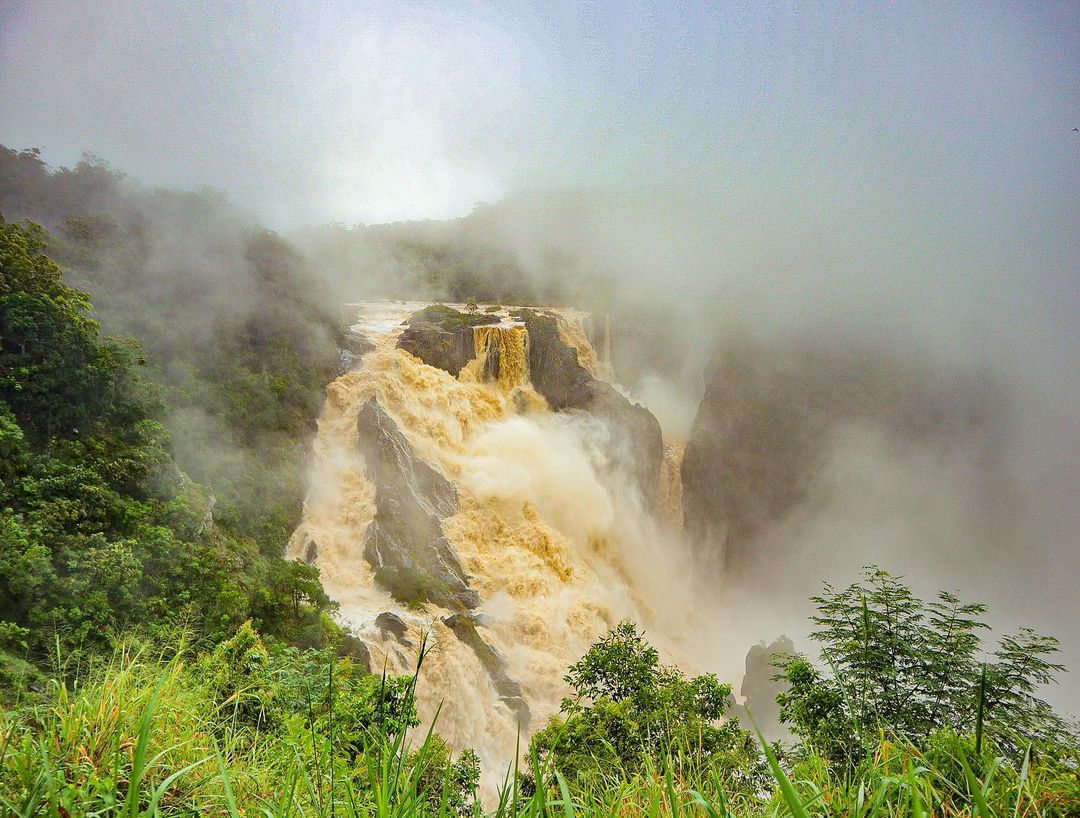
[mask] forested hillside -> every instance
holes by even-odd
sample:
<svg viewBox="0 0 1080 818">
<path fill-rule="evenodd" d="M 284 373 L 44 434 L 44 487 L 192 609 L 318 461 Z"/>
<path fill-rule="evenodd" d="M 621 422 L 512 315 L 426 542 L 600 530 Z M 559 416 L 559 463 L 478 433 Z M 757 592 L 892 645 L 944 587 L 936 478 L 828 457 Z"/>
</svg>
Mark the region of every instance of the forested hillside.
<svg viewBox="0 0 1080 818">
<path fill-rule="evenodd" d="M 206 645 L 231 635 L 248 618 L 267 635 L 305 647 L 340 642 L 343 634 L 324 614 L 331 606 L 313 568 L 283 560 L 284 547 L 302 508 L 305 457 L 324 385 L 337 366 L 335 319 L 298 255 L 278 237 L 251 224 L 216 194 L 145 191 L 95 159 L 53 172 L 35 152 L 0 148 L 1 273 L 0 297 L 3 549 L 4 697 L 15 699 L 41 689 L 38 674 L 74 673 L 136 629 L 142 637 L 167 638 L 180 630 Z"/>
<path fill-rule="evenodd" d="M 323 615 L 330 606 L 313 568 L 283 561 L 273 542 L 259 542 L 242 528 L 215 520 L 211 489 L 189 478 L 172 457 L 170 432 L 155 418 L 161 415 L 160 391 L 145 381 L 139 369 L 143 354 L 134 341 L 103 337 L 86 294 L 66 286 L 58 266 L 46 255 L 47 235 L 41 226 L 1 221 L 0 226 L 0 470 L 0 615 L 3 644 L 3 697 L 10 702 L 41 691 L 40 674 L 77 674 L 81 663 L 107 653 L 129 632 L 160 639 L 187 629 L 190 638 L 210 642 L 229 636 L 249 617 L 267 633 L 298 644 L 324 645 L 338 636 L 338 628 Z"/>
<path fill-rule="evenodd" d="M 88 157 L 73 168 L 49 169 L 36 150 L 17 151 L 0 145 L 0 211 L 10 223 L 30 219 L 48 228 L 40 239 L 63 270 L 66 282 L 87 292 L 105 332 L 135 338 L 142 350 L 149 413 L 170 431 L 175 458 L 186 473 L 209 488 L 215 519 L 242 536 L 253 537 L 264 554 L 280 555 L 299 514 L 303 493 L 303 464 L 324 387 L 337 367 L 338 315 L 327 292 L 294 249 L 212 191 L 189 193 L 142 188 L 98 159 Z"/>
</svg>

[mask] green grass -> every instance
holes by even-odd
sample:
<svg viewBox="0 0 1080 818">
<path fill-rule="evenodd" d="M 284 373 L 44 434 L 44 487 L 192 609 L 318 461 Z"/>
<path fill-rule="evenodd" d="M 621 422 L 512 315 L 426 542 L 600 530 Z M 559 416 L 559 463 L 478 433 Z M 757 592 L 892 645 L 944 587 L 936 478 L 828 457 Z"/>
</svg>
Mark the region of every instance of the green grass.
<svg viewBox="0 0 1080 818">
<path fill-rule="evenodd" d="M 1075 759 L 1029 755 L 1017 766 L 997 756 L 987 740 L 977 754 L 974 740 L 941 734 L 924 753 L 902 742 L 879 738 L 876 752 L 855 770 L 836 772 L 811 751 L 786 760 L 766 746 L 773 782 L 760 793 L 729 792 L 717 771 L 699 767 L 677 752 L 639 774 L 567 780 L 546 758 L 522 753 L 503 789 L 478 803 L 454 803 L 453 761 L 433 731 L 410 748 L 402 736 L 373 734 L 359 751 L 346 752 L 334 744 L 334 724 L 326 733 L 298 718 L 269 733 L 237 721 L 229 702 L 215 702 L 196 669 L 186 666 L 182 655 L 166 657 L 126 650 L 80 686 L 56 685 L 48 694 L 49 703 L 0 715 L 0 812 L 13 816 L 261 816 L 265 818 L 488 815 L 503 816 L 611 816 L 731 818 L 735 816 L 844 816 L 874 818 L 901 816 L 1042 817 L 1080 815 L 1080 790 Z"/>
</svg>

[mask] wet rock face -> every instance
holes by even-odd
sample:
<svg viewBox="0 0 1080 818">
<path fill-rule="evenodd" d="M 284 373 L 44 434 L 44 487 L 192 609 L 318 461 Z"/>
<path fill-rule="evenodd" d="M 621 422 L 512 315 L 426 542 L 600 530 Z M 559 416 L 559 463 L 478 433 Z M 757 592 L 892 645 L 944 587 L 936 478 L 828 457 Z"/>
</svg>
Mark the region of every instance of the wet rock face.
<svg viewBox="0 0 1080 818">
<path fill-rule="evenodd" d="M 741 563 L 748 543 L 769 525 L 801 502 L 807 489 L 807 478 L 816 459 L 815 435 L 800 416 L 804 402 L 788 399 L 783 378 L 765 375 L 765 361 L 741 353 L 737 356 L 717 356 L 707 370 L 705 391 L 689 435 L 681 468 L 684 530 L 690 540 L 714 555 L 729 569 Z"/>
<path fill-rule="evenodd" d="M 475 344 L 472 329 L 468 327 L 454 330 L 447 330 L 433 323 L 422 322 L 411 325 L 404 330 L 399 338 L 397 346 L 414 355 L 427 364 L 444 370 L 455 376 L 475 355 Z"/>
<path fill-rule="evenodd" d="M 373 671 L 370 652 L 366 644 L 358 638 L 350 634 L 344 634 L 337 648 L 337 652 L 340 657 L 349 657 L 361 668 L 369 673 Z"/>
<path fill-rule="evenodd" d="M 928 365 L 872 348 L 817 349 L 810 342 L 779 347 L 734 346 L 720 350 L 707 367 L 705 392 L 689 435 L 681 468 L 684 530 L 689 540 L 728 570 L 743 570 L 764 559 L 757 550 L 769 528 L 806 504 L 820 489 L 821 473 L 835 445 L 835 433 L 854 423 L 871 428 L 897 447 L 928 446 L 940 451 L 954 446 L 981 453 L 991 462 L 1000 438 L 995 431 L 1002 398 L 995 383 L 975 373 L 931 369 Z M 987 491 L 1002 491 L 991 483 Z"/>
<path fill-rule="evenodd" d="M 376 617 L 374 626 L 378 627 L 384 638 L 392 638 L 404 647 L 412 647 L 413 643 L 406 636 L 408 629 L 407 623 L 399 616 L 391 612 L 383 612 Z"/>
<path fill-rule="evenodd" d="M 612 432 L 612 439 L 609 445 L 609 456 L 628 473 L 634 476 L 647 508 L 658 510 L 660 503 L 660 476 L 663 457 L 663 443 L 661 427 L 655 416 L 641 405 L 633 403 L 606 382 L 594 380 L 585 388 L 586 399 L 585 408 L 593 414 L 606 420 Z"/>
<path fill-rule="evenodd" d="M 573 408 L 586 409 L 591 400 L 588 387 L 595 379 L 579 362 L 577 351 L 562 342 L 555 317 L 530 310 L 518 310 L 513 315 L 523 321 L 529 334 L 529 357 L 530 379 L 536 391 L 543 395 L 551 408 L 556 411 Z"/>
<path fill-rule="evenodd" d="M 350 328 L 343 335 L 339 349 L 339 358 L 338 377 L 357 367 L 365 354 L 375 349 L 375 344 L 363 334 Z"/>
<path fill-rule="evenodd" d="M 454 614 L 442 620 L 459 639 L 472 649 L 491 680 L 501 699 L 515 715 L 522 730 L 527 730 L 532 715 L 520 684 L 507 674 L 508 663 L 499 651 L 483 639 L 476 626 L 475 620 L 469 615 Z"/>
<path fill-rule="evenodd" d="M 375 349 L 375 343 L 362 333 L 354 329 L 350 328 L 345 333 L 342 339 L 341 348 L 348 351 L 354 355 L 360 357 L 367 353 Z"/>
<path fill-rule="evenodd" d="M 662 432 L 658 421 L 647 409 L 630 401 L 610 384 L 596 379 L 579 363 L 576 350 L 562 342 L 555 317 L 530 310 L 520 310 L 513 314 L 525 323 L 530 338 L 529 353 L 530 379 L 535 389 L 544 396 L 551 408 L 555 411 L 577 409 L 586 411 L 605 420 L 612 433 L 608 454 L 614 463 L 634 476 L 647 506 L 655 510 L 659 504 L 659 482 L 663 451 Z"/>
<path fill-rule="evenodd" d="M 476 356 L 476 350 L 473 327 L 497 323 L 497 317 L 473 313 L 463 313 L 443 305 L 432 305 L 413 314 L 398 340 L 397 346 L 414 355 L 427 364 L 445 370 L 456 377 L 464 366 Z"/>
<path fill-rule="evenodd" d="M 407 439 L 374 397 L 362 406 L 357 419 L 358 447 L 365 458 L 368 473 L 375 485 L 376 514 L 367 531 L 364 547 L 365 557 L 376 571 L 376 579 L 404 604 L 420 604 L 428 600 L 452 610 L 472 609 L 479 605 L 479 595 L 469 587 L 464 571 L 453 548 L 442 532 L 441 519 L 457 512 L 458 499 L 454 486 L 435 469 L 415 456 Z"/>
<path fill-rule="evenodd" d="M 510 312 L 513 317 L 523 322 L 528 333 L 528 356 L 529 378 L 535 390 L 544 397 L 553 411 L 580 409 L 605 420 L 612 434 L 607 454 L 616 468 L 633 475 L 648 508 L 656 509 L 659 505 L 659 477 L 663 454 L 662 434 L 659 423 L 647 409 L 631 402 L 608 383 L 595 379 L 579 362 L 577 351 L 563 342 L 555 315 L 531 309 L 521 309 Z M 497 319 L 484 314 L 462 313 L 442 305 L 433 305 L 413 314 L 397 345 L 431 365 L 457 376 L 465 365 L 476 356 L 475 327 L 496 323 Z M 499 349 L 490 349 L 485 362 L 487 379 L 498 380 L 500 364 Z"/>
<path fill-rule="evenodd" d="M 788 691 L 790 686 L 786 681 L 774 678 L 780 671 L 773 663 L 778 656 L 793 656 L 796 651 L 790 638 L 782 635 L 768 645 L 762 643 L 752 646 L 746 655 L 744 675 L 739 692 L 746 702 L 743 706 L 732 701 L 730 713 L 739 719 L 742 726 L 748 727 L 755 723 L 767 740 L 771 741 L 790 738 L 789 730 L 781 723 L 779 709 L 776 699 L 779 694 Z"/>
</svg>

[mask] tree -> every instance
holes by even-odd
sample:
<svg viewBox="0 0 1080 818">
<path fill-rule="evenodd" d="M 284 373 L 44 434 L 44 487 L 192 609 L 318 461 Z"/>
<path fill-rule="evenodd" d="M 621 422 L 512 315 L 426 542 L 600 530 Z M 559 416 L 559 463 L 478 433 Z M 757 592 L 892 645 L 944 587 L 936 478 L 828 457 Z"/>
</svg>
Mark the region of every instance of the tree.
<svg viewBox="0 0 1080 818">
<path fill-rule="evenodd" d="M 130 375 L 137 355 L 132 345 L 100 339 L 98 324 L 89 317 L 91 303 L 85 294 L 64 285 L 57 265 L 45 254 L 46 236 L 40 226 L 11 224 L 0 220 L 0 399 L 7 404 L 21 425 L 46 439 L 55 435 L 71 437 L 90 431 L 93 424 L 106 419 L 120 429 L 140 414 Z"/>
<path fill-rule="evenodd" d="M 28 656 L 39 661 L 56 651 L 58 638 L 64 653 L 108 649 L 123 630 L 166 631 L 181 618 L 197 627 L 199 637 L 222 638 L 250 616 L 267 633 L 298 644 L 325 646 L 339 631 L 324 613 L 333 607 L 311 566 L 286 562 L 277 555 L 277 534 L 271 545 L 238 535 L 214 520 L 208 491 L 191 483 L 173 460 L 170 436 L 152 416 L 137 369 L 142 359 L 135 345 L 102 337 L 86 295 L 66 285 L 57 265 L 46 254 L 47 235 L 37 224 L 11 224 L 0 219 L 0 620 L 25 630 Z"/>
<path fill-rule="evenodd" d="M 557 716 L 533 738 L 532 747 L 543 756 L 552 758 L 555 768 L 572 781 L 594 774 L 630 774 L 644 769 L 648 762 L 660 766 L 665 758 L 682 757 L 695 764 L 714 767 L 732 786 L 753 789 L 765 773 L 757 748 L 757 741 L 733 719 L 721 724 L 731 693 L 731 685 L 721 684 L 712 673 L 687 679 L 677 668 L 660 665 L 658 651 L 647 642 L 632 621 L 626 619 L 595 643 L 579 661 L 570 667 L 565 679 L 576 695 L 563 701 L 561 718 Z"/>
<path fill-rule="evenodd" d="M 811 638 L 822 644 L 821 657 L 829 672 L 820 671 L 803 656 L 787 656 L 777 663 L 791 690 L 778 696 L 782 719 L 830 760 L 851 764 L 862 758 L 881 731 L 922 745 L 940 729 L 972 734 L 980 717 L 1001 748 L 1019 750 L 1030 740 L 1045 740 L 1061 734 L 1063 723 L 1035 693 L 1038 686 L 1050 682 L 1062 666 L 1048 660 L 1058 650 L 1058 641 L 1026 629 L 1002 639 L 994 661 L 981 662 L 982 641 L 979 632 L 988 628 L 981 618 L 988 610 L 984 604 L 963 602 L 954 594 L 942 592 L 929 604 L 915 596 L 901 579 L 873 566 L 864 569 L 864 580 L 839 591 L 827 584 L 822 595 L 812 598 L 818 609 Z"/>
</svg>

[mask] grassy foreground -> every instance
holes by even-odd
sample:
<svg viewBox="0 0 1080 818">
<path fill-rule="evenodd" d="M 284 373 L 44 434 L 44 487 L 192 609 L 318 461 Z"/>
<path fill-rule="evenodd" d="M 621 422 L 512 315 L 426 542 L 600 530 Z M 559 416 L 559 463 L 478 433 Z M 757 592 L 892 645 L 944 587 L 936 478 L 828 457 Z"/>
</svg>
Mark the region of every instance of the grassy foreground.
<svg viewBox="0 0 1080 818">
<path fill-rule="evenodd" d="M 978 754 L 973 741 L 942 733 L 924 750 L 880 737 L 875 752 L 852 771 L 839 774 L 814 752 L 795 753 L 796 761 L 779 761 L 772 748 L 765 748 L 772 777 L 764 788 L 731 792 L 717 772 L 696 763 L 692 747 L 666 755 L 663 762 L 629 776 L 585 776 L 569 781 L 536 756 L 522 759 L 522 781 L 545 781 L 547 787 L 505 785 L 499 794 L 480 803 L 471 779 L 433 732 L 412 748 L 387 729 L 369 731 L 362 741 L 340 737 L 317 716 L 318 702 L 308 701 L 307 712 L 284 719 L 270 732 L 245 717 L 245 691 L 240 687 L 223 699 L 215 691 L 205 661 L 186 665 L 183 653 L 165 656 L 121 650 L 85 684 L 55 685 L 44 701 L 0 714 L 0 812 L 15 816 L 320 816 L 580 815 L 635 816 L 927 816 L 1067 816 L 1080 814 L 1080 788 L 1075 759 L 1027 754 L 1020 765 L 1008 762 L 986 741 Z"/>
</svg>

